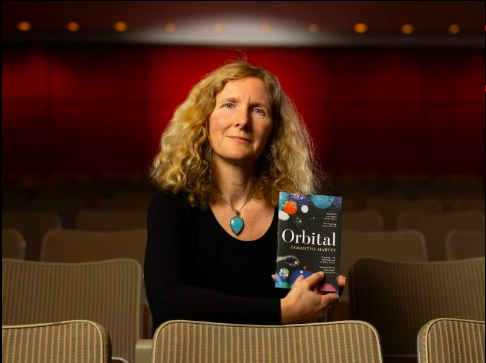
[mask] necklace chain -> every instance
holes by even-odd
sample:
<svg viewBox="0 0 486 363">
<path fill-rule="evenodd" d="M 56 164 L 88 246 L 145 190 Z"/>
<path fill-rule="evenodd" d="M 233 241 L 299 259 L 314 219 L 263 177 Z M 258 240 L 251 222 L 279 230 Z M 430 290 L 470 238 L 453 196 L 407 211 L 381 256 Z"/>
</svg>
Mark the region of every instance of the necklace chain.
<svg viewBox="0 0 486 363">
<path fill-rule="evenodd" d="M 238 209 L 235 209 L 224 197 L 220 191 L 220 194 L 222 198 L 235 212 L 238 217 L 240 214 L 240 212 L 244 206 L 248 203 L 251 198 L 253 194 L 253 191 L 243 205 Z"/>
</svg>

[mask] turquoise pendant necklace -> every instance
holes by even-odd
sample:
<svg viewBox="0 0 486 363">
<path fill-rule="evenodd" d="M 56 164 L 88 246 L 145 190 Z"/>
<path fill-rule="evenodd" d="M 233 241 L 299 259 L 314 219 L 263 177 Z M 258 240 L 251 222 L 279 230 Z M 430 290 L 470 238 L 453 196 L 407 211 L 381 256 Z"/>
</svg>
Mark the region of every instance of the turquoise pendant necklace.
<svg viewBox="0 0 486 363">
<path fill-rule="evenodd" d="M 224 197 L 220 191 L 220 194 L 222 198 L 234 211 L 236 215 L 236 216 L 231 219 L 230 222 L 230 227 L 233 232 L 235 235 L 239 235 L 242 231 L 244 227 L 244 221 L 240 216 L 242 208 L 248 203 L 251 198 L 253 193 L 252 192 L 246 201 L 239 209 L 235 209 Z"/>
</svg>

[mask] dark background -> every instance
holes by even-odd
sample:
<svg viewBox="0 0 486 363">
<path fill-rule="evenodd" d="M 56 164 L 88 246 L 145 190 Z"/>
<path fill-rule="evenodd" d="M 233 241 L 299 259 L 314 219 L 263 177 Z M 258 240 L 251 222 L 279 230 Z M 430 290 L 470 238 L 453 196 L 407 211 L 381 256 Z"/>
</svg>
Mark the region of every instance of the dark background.
<svg viewBox="0 0 486 363">
<path fill-rule="evenodd" d="M 484 2 L 358 2 L 257 2 L 162 2 L 110 2 L 3 1 L 2 8 L 2 179 L 60 177 L 143 176 L 158 147 L 160 136 L 176 108 L 202 76 L 224 63 L 227 59 L 244 54 L 252 64 L 268 68 L 278 76 L 285 90 L 296 103 L 316 142 L 323 170 L 334 175 L 375 173 L 383 176 L 401 174 L 416 175 L 471 174 L 484 179 L 485 157 L 485 103 L 482 88 L 485 71 L 483 23 L 484 19 Z M 272 24 L 272 31 L 265 35 L 257 28 L 234 30 L 230 25 L 247 19 Z M 353 24 L 359 21 L 367 22 L 370 30 L 365 34 L 353 34 Z M 126 21 L 129 27 L 126 33 L 115 33 L 111 24 L 120 19 Z M 32 22 L 31 32 L 20 32 L 14 27 L 22 19 Z M 80 22 L 80 32 L 66 32 L 65 23 L 73 20 Z M 410 35 L 400 34 L 400 26 L 405 23 L 413 24 L 416 30 Z M 461 25 L 461 32 L 455 36 L 447 33 L 447 27 L 454 23 Z M 161 35 L 158 42 L 142 34 L 157 28 Z M 320 32 L 311 35 L 306 29 L 308 23 L 318 23 Z M 169 34 L 162 26 L 169 21 L 176 23 L 176 31 Z M 226 29 L 218 33 L 211 28 L 216 20 Z"/>
</svg>

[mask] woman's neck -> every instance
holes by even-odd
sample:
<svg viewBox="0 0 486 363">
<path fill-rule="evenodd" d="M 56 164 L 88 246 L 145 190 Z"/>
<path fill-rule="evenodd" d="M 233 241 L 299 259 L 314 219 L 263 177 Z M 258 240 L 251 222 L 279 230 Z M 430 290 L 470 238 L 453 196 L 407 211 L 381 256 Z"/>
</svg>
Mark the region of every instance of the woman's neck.
<svg viewBox="0 0 486 363">
<path fill-rule="evenodd" d="M 221 193 L 225 200 L 229 203 L 236 209 L 240 208 L 248 199 L 250 196 L 254 182 L 254 172 L 253 165 L 238 165 L 227 163 L 215 163 L 213 164 L 217 184 Z"/>
</svg>

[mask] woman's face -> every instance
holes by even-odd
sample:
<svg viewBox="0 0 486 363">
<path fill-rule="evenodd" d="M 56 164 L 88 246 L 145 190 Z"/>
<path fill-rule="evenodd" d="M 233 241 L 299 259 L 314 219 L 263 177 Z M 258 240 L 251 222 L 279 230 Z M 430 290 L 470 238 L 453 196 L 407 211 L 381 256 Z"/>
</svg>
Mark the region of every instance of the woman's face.
<svg viewBox="0 0 486 363">
<path fill-rule="evenodd" d="M 265 83 L 257 78 L 249 77 L 228 82 L 220 93 L 216 97 L 216 105 L 209 118 L 209 134 L 214 162 L 228 161 L 236 164 L 253 163 L 261 155 L 264 150 L 273 126 L 270 110 L 269 98 Z"/>
</svg>

